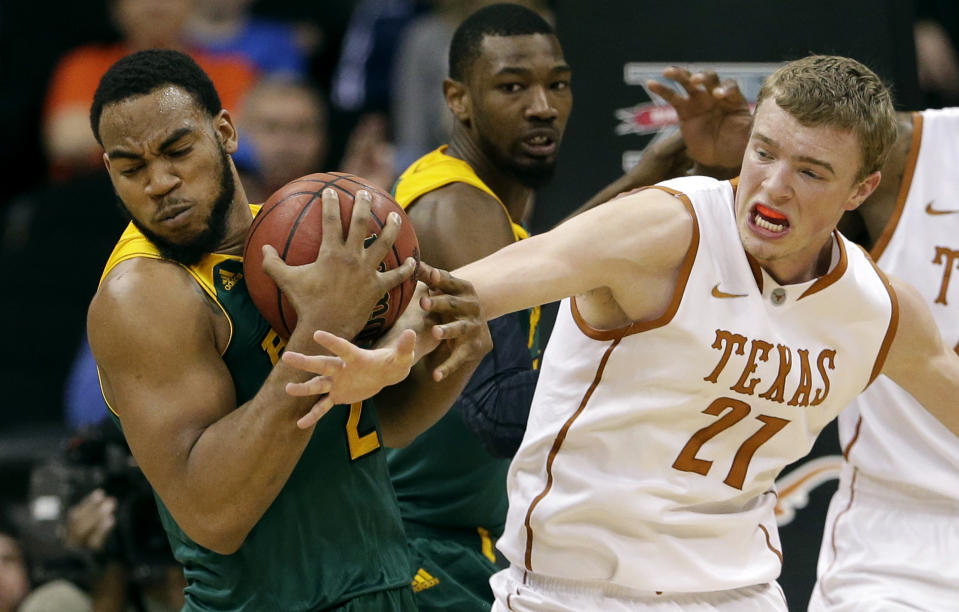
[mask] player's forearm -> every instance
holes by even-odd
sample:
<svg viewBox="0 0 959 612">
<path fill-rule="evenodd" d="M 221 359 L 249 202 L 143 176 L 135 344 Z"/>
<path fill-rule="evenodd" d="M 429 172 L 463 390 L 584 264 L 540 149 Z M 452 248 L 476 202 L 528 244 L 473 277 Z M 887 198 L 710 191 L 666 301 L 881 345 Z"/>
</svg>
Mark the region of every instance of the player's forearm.
<svg viewBox="0 0 959 612">
<path fill-rule="evenodd" d="M 464 364 L 438 383 L 432 379 L 433 368 L 445 357 L 442 344 L 440 349 L 432 353 L 415 365 L 406 380 L 394 386 L 385 388 L 374 400 L 377 406 L 381 432 L 385 447 L 401 448 L 412 442 L 415 438 L 445 415 L 462 392 L 479 363 L 478 359 Z"/>
<path fill-rule="evenodd" d="M 255 396 L 204 429 L 189 449 L 178 485 L 162 497 L 181 527 L 198 543 L 222 554 L 229 554 L 238 549 L 248 534 L 282 489 L 300 458 L 314 428 L 300 429 L 296 421 L 307 413 L 318 398 L 293 397 L 285 392 L 286 383 L 303 381 L 310 375 L 280 361 L 273 369 Z M 316 353 L 318 349 L 304 326 L 298 325 L 287 347 L 303 352 Z"/>
</svg>

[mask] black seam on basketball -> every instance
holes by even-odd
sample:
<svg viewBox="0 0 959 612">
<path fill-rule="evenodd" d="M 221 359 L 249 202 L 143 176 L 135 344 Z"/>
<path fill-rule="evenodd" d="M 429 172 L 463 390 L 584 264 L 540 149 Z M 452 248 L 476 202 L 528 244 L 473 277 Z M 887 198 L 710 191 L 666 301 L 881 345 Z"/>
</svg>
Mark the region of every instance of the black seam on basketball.
<svg viewBox="0 0 959 612">
<path fill-rule="evenodd" d="M 401 259 L 394 240 L 394 243 L 391 248 L 397 267 L 401 266 L 405 260 L 401 260 Z M 403 304 L 405 301 L 405 290 L 406 280 L 398 286 L 400 293 L 397 304 Z M 380 220 L 375 213 L 371 209 L 371 215 L 379 227 L 381 234 L 386 222 Z M 397 313 L 397 317 L 402 313 Z"/>
<path fill-rule="evenodd" d="M 312 196 L 304 205 L 290 229 L 288 233 L 282 256 L 285 261 L 293 239 L 300 223 L 307 212 L 320 194 L 322 190 L 310 192 L 311 191 L 300 192 L 296 195 L 312 194 Z M 283 296 L 278 284 L 276 287 L 276 306 L 282 323 L 288 336 L 292 335 L 292 330 L 287 320 L 283 306 Z M 281 203 L 295 194 L 291 194 L 281 199 L 277 204 Z M 275 205 L 271 210 L 276 209 Z"/>
</svg>

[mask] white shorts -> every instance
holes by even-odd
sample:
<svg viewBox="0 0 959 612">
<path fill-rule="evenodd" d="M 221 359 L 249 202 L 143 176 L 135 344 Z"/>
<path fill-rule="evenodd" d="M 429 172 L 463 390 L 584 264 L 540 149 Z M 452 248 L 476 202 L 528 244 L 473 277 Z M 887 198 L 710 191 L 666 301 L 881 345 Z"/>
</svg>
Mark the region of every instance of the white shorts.
<svg viewBox="0 0 959 612">
<path fill-rule="evenodd" d="M 492 612 L 635 612 L 639 610 L 666 612 L 789 612 L 781 587 L 775 582 L 732 590 L 695 593 L 662 593 L 637 591 L 609 583 L 590 581 L 576 581 L 543 576 L 527 572 L 514 565 L 493 575 L 490 581 L 495 597 Z"/>
<path fill-rule="evenodd" d="M 844 464 L 839 487 L 830 504 L 818 564 L 818 579 L 810 599 L 809 612 L 956 611 L 959 607 L 959 503 L 942 498 L 931 498 L 904 491 L 895 484 L 876 480 Z"/>
</svg>

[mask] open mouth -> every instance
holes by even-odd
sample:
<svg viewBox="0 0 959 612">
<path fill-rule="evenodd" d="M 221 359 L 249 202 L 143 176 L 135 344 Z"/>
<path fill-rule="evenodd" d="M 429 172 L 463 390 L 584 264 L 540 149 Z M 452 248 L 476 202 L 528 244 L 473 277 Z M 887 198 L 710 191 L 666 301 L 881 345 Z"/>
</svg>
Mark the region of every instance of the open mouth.
<svg viewBox="0 0 959 612">
<path fill-rule="evenodd" d="M 756 204 L 753 209 L 752 220 L 755 225 L 770 232 L 777 233 L 781 233 L 789 228 L 788 218 L 783 214 L 761 204 Z"/>
<path fill-rule="evenodd" d="M 557 140 L 553 135 L 541 132 L 529 135 L 523 139 L 522 143 L 529 154 L 536 156 L 548 156 L 555 153 L 557 146 Z"/>
</svg>

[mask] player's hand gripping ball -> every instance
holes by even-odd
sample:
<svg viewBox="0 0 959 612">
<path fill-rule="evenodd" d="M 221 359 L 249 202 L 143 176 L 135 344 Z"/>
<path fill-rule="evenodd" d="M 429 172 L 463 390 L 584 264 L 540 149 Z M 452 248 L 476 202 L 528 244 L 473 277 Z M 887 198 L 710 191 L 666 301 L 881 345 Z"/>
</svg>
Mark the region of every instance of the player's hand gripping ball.
<svg viewBox="0 0 959 612">
<path fill-rule="evenodd" d="M 297 320 L 296 312 L 274 282 L 262 269 L 262 245 L 271 244 L 288 265 L 302 265 L 315 261 L 322 241 L 322 210 L 321 195 L 324 188 L 331 187 L 338 191 L 344 239 L 347 234 L 352 213 L 354 194 L 363 188 L 371 194 L 371 211 L 366 246 L 370 245 L 381 233 L 390 212 L 398 212 L 402 221 L 399 233 L 389 253 L 380 265 L 381 272 L 398 267 L 409 257 L 414 257 L 418 263 L 420 259 L 417 237 L 406 214 L 390 195 L 371 185 L 365 179 L 346 173 L 333 172 L 305 175 L 286 184 L 270 196 L 251 225 L 244 248 L 244 272 L 248 290 L 258 310 L 276 331 L 286 339 L 290 336 Z M 416 285 L 415 278 L 410 278 L 386 293 L 373 309 L 366 325 L 354 340 L 358 345 L 369 345 L 391 327 L 410 301 Z"/>
</svg>

